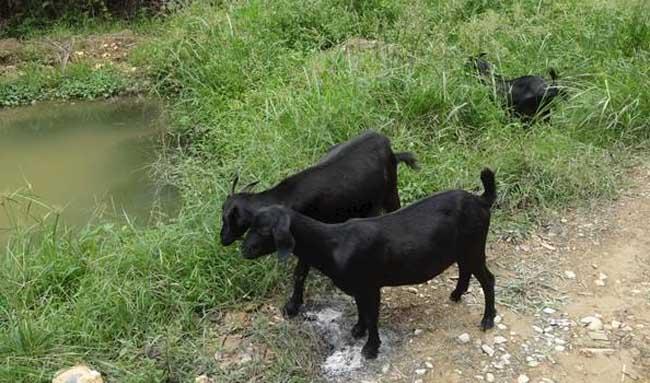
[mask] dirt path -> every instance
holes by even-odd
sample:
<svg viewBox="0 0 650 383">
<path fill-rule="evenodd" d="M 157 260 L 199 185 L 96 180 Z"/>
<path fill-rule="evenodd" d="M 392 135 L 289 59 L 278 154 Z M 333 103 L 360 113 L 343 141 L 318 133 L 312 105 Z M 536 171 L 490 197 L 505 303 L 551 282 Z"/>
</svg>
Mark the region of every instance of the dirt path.
<svg viewBox="0 0 650 383">
<path fill-rule="evenodd" d="M 354 358 L 362 344 L 348 339 L 334 345 L 322 370 L 327 381 L 392 382 L 604 382 L 650 382 L 650 216 L 650 167 L 641 167 L 632 172 L 634 186 L 616 201 L 559 216 L 556 223 L 523 241 L 513 235 L 498 239 L 489 250 L 489 264 L 497 278 L 497 291 L 500 322 L 493 330 L 483 333 L 478 328 L 483 308 L 483 295 L 475 279 L 460 305 L 449 302 L 448 297 L 454 286 L 457 272 L 454 268 L 426 285 L 384 290 L 381 325 L 385 339 L 379 360 L 368 363 Z M 351 308 L 344 308 L 340 317 L 325 315 L 327 338 L 348 338 L 347 329 L 354 319 Z M 464 342 L 458 337 L 466 332 L 470 340 Z"/>
</svg>

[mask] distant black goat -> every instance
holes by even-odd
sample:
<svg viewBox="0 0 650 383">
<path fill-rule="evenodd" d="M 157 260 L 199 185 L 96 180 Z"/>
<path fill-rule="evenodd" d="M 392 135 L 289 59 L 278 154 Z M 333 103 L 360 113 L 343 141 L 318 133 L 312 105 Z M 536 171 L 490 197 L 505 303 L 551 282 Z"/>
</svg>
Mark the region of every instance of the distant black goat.
<svg viewBox="0 0 650 383">
<path fill-rule="evenodd" d="M 418 168 L 415 156 L 409 152 L 393 153 L 389 139 L 383 135 L 373 131 L 369 131 L 346 142 L 336 145 L 315 165 L 285 179 L 270 189 L 257 193 L 245 192 L 235 193 L 237 177 L 233 183 L 231 194 L 223 204 L 221 242 L 225 247 L 243 236 L 250 226 L 257 211 L 264 207 L 277 204 L 283 205 L 320 221 L 332 223 L 343 222 L 351 218 L 377 216 L 383 211 L 390 212 L 400 208 L 400 201 L 397 187 L 397 164 L 404 161 L 410 168 Z M 294 272 L 294 288 L 292 296 L 283 308 L 283 313 L 289 317 L 295 316 L 303 302 L 304 283 L 310 267 L 306 261 L 299 260 Z"/>
<path fill-rule="evenodd" d="M 351 220 L 338 224 L 325 224 L 282 206 L 271 206 L 258 211 L 241 247 L 243 256 L 249 260 L 277 251 L 281 258 L 292 252 L 303 262 L 318 269 L 332 280 L 337 287 L 355 298 L 358 311 L 358 321 L 352 330 L 353 337 L 362 337 L 368 329 L 368 339 L 361 352 L 368 359 L 376 358 L 380 344 L 377 325 L 379 311 L 381 287 L 423 283 L 438 275 L 456 262 L 459 267 L 459 280 L 450 297 L 453 301 L 459 301 L 462 294 L 467 291 L 471 275 L 477 278 L 484 292 L 485 309 L 481 324 L 483 331 L 493 327 L 496 312 L 494 304 L 494 277 L 486 265 L 485 245 L 490 223 L 490 209 L 496 198 L 496 186 L 493 172 L 486 168 L 480 175 L 485 191 L 480 197 L 461 190 L 448 191 L 431 196 L 395 212 L 378 217 Z"/>
<path fill-rule="evenodd" d="M 504 79 L 501 75 L 495 74 L 492 65 L 484 59 L 486 53 L 482 53 L 476 57 L 470 57 L 467 64 L 479 77 L 483 83 L 493 85 L 497 96 L 503 101 L 506 107 L 518 117 L 529 123 L 538 113 L 541 120 L 547 120 L 550 116 L 550 110 L 549 105 L 553 99 L 559 95 L 564 95 L 563 90 L 558 86 L 556 81 L 558 76 L 555 70 L 551 68 L 549 71 L 552 81 L 550 85 L 540 76 L 524 76 L 509 80 Z"/>
</svg>

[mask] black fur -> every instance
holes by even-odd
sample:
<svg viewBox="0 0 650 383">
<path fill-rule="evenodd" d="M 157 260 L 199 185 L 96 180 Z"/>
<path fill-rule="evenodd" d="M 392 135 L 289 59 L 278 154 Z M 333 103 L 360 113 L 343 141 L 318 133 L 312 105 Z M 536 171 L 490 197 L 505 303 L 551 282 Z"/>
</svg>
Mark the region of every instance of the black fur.
<svg viewBox="0 0 650 383">
<path fill-rule="evenodd" d="M 415 156 L 409 152 L 397 153 L 393 152 L 388 138 L 374 131 L 368 131 L 346 142 L 336 145 L 315 165 L 285 179 L 272 188 L 258 193 L 247 192 L 233 193 L 237 182 L 233 182 L 233 192 L 224 202 L 222 216 L 221 243 L 226 246 L 241 238 L 249 227 L 256 212 L 263 207 L 277 204 L 283 205 L 320 221 L 332 223 L 342 222 L 355 217 L 369 217 L 379 215 L 382 211 L 389 212 L 399 209 L 400 203 L 397 185 L 397 166 L 401 161 L 413 168 L 417 167 Z M 300 260 L 294 272 L 294 291 L 283 311 L 289 317 L 296 315 L 303 300 L 304 285 L 310 265 Z"/>
<path fill-rule="evenodd" d="M 559 95 L 565 95 L 564 90 L 558 86 L 557 81 L 558 76 L 556 71 L 552 68 L 548 71 L 553 82 L 549 84 L 540 76 L 524 76 L 508 80 L 495 73 L 492 64 L 485 60 L 486 53 L 482 53 L 476 57 L 470 57 L 467 64 L 479 77 L 483 83 L 493 85 L 498 98 L 502 100 L 509 111 L 526 122 L 530 122 L 536 117 L 543 121 L 550 119 L 550 103 Z"/>
<path fill-rule="evenodd" d="M 279 205 L 271 206 L 258 211 L 241 247 L 244 258 L 253 259 L 275 252 L 292 252 L 303 262 L 316 268 L 329 277 L 337 287 L 355 298 L 358 311 L 358 321 L 352 330 L 353 336 L 360 337 L 369 332 L 368 340 L 361 351 L 366 358 L 376 358 L 380 344 L 377 327 L 381 287 L 423 283 L 440 274 L 454 263 L 458 263 L 460 275 L 455 289 L 449 298 L 457 302 L 467 290 L 472 274 L 479 280 L 485 296 L 485 309 L 481 324 L 483 331 L 493 327 L 496 312 L 494 304 L 494 277 L 486 266 L 485 246 L 490 222 L 490 209 L 496 198 L 496 186 L 493 172 L 486 168 L 480 175 L 485 190 L 482 196 L 477 196 L 462 190 L 447 191 L 424 199 L 400 210 L 378 217 L 351 220 L 337 224 L 326 224 Z M 278 236 L 294 239 L 281 247 L 276 246 Z"/>
</svg>

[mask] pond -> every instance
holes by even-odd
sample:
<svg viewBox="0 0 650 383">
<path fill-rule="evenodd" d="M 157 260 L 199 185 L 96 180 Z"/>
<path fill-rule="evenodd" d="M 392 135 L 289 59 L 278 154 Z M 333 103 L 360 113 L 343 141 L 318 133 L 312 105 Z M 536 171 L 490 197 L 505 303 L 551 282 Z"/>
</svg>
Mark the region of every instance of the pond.
<svg viewBox="0 0 650 383">
<path fill-rule="evenodd" d="M 60 212 L 60 216 L 67 225 L 80 226 L 97 219 L 126 220 L 147 223 L 153 212 L 171 212 L 177 199 L 173 188 L 162 186 L 151 177 L 151 165 L 155 161 L 161 132 L 161 109 L 157 103 L 132 98 L 98 102 L 81 102 L 70 104 L 46 103 L 20 108 L 0 110 L 0 237 L 16 227 L 37 223 L 47 217 L 57 216 L 52 212 Z"/>
</svg>

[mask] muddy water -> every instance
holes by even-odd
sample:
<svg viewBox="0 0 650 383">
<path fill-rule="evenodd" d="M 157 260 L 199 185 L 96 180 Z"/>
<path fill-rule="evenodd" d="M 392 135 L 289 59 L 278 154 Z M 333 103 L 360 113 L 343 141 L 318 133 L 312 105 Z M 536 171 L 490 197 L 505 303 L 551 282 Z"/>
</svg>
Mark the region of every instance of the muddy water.
<svg viewBox="0 0 650 383">
<path fill-rule="evenodd" d="M 160 133 L 160 109 L 158 104 L 129 99 L 119 101 L 66 104 L 40 104 L 23 108 L 0 110 L 0 236 L 18 225 L 29 225 L 39 221 L 53 211 L 58 211 L 65 224 L 79 226 L 94 220 L 123 219 L 127 216 L 138 223 L 148 222 L 153 206 L 163 206 L 163 211 L 174 204 L 175 196 L 173 190 L 159 186 L 150 176 Z"/>
</svg>

